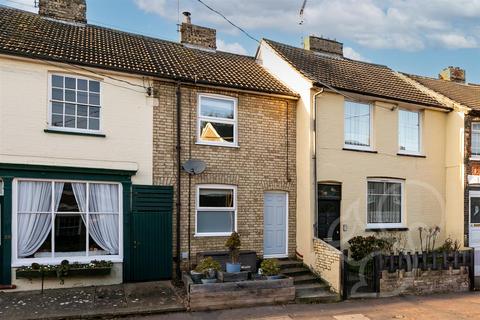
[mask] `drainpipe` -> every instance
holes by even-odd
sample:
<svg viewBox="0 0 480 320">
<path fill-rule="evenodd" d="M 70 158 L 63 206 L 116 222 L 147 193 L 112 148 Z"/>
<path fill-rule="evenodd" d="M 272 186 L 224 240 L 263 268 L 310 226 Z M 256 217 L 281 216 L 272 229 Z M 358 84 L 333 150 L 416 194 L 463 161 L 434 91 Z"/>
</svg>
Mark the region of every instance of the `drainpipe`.
<svg viewBox="0 0 480 320">
<path fill-rule="evenodd" d="M 313 151 L 314 173 L 314 188 L 315 192 L 314 197 L 314 213 L 315 217 L 318 213 L 318 194 L 317 171 L 317 133 L 317 97 L 324 92 L 324 88 L 320 88 L 318 92 L 313 95 L 313 118 L 314 116 L 313 123 Z M 315 227 L 314 232 L 314 236 L 317 237 L 318 223 L 317 218 L 315 218 Z"/>
<path fill-rule="evenodd" d="M 177 167 L 177 180 L 176 215 L 176 261 L 177 259 L 176 267 L 176 271 L 177 279 L 181 279 L 180 260 L 180 252 L 181 248 L 180 243 L 180 232 L 181 228 L 180 228 L 181 193 L 181 92 L 180 83 L 177 83 L 176 88 L 176 109 L 177 117 L 176 122 L 177 128 L 177 141 L 176 145 Z"/>
</svg>

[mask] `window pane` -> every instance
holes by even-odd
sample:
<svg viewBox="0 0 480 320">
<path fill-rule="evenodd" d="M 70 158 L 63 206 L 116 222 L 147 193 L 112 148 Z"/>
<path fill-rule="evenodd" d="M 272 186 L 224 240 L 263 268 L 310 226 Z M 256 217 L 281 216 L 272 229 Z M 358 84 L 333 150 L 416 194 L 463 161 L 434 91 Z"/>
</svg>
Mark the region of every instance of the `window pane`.
<svg viewBox="0 0 480 320">
<path fill-rule="evenodd" d="M 213 122 L 201 121 L 200 135 L 200 139 L 207 142 L 234 143 L 234 125 L 232 124 L 217 123 Z"/>
<path fill-rule="evenodd" d="M 82 129 L 87 129 L 87 118 L 85 117 L 78 117 L 77 120 L 77 128 Z"/>
<path fill-rule="evenodd" d="M 370 105 L 357 103 L 347 101 L 345 102 L 344 117 L 344 130 L 345 144 L 349 145 L 360 146 L 370 146 Z"/>
<path fill-rule="evenodd" d="M 230 119 L 234 119 L 234 102 L 230 100 L 221 99 L 206 97 L 201 97 L 201 115 L 204 116 L 223 118 Z"/>
<path fill-rule="evenodd" d="M 89 114 L 87 113 L 88 111 L 88 106 L 84 105 L 78 105 L 77 108 L 77 115 L 80 116 L 85 116 L 85 117 Z"/>
<path fill-rule="evenodd" d="M 90 118 L 89 121 L 89 129 L 92 130 L 99 130 L 99 120 L 94 118 Z"/>
<path fill-rule="evenodd" d="M 91 183 L 89 187 L 89 208 L 90 212 L 105 213 L 119 213 L 119 202 L 118 185 L 114 184 L 105 184 Z"/>
<path fill-rule="evenodd" d="M 110 214 L 90 214 L 90 219 L 89 230 L 91 235 L 89 249 L 91 255 L 117 255 L 119 252 L 119 216 Z"/>
<path fill-rule="evenodd" d="M 319 184 L 318 187 L 318 196 L 321 198 L 333 198 L 331 197 L 339 198 L 341 195 L 341 187 L 342 186 L 338 185 Z"/>
<path fill-rule="evenodd" d="M 100 105 L 100 101 L 99 94 L 95 93 L 90 93 L 89 96 L 89 104 L 98 105 Z"/>
<path fill-rule="evenodd" d="M 471 143 L 471 152 L 473 156 L 479 156 L 480 154 L 480 123 L 474 123 L 472 124 Z"/>
<path fill-rule="evenodd" d="M 200 192 L 199 197 L 199 207 L 233 207 L 234 205 L 233 201 L 234 191 L 231 189 L 205 189 L 201 188 L 199 192 Z"/>
<path fill-rule="evenodd" d="M 53 88 L 52 91 L 52 99 L 55 100 L 63 101 L 63 91 L 64 90 L 60 89 Z"/>
<path fill-rule="evenodd" d="M 74 102 L 76 101 L 76 94 L 74 90 L 65 90 L 65 101 L 69 101 Z"/>
<path fill-rule="evenodd" d="M 61 76 L 53 75 L 52 78 L 52 86 L 55 87 L 63 88 L 63 77 Z"/>
<path fill-rule="evenodd" d="M 70 115 L 75 115 L 75 108 L 76 108 L 75 104 L 70 104 L 66 103 L 65 106 L 65 114 Z"/>
<path fill-rule="evenodd" d="M 367 223 L 401 223 L 401 207 L 402 203 L 401 194 L 401 184 L 392 182 L 368 182 L 368 214 Z"/>
<path fill-rule="evenodd" d="M 56 193 L 56 201 L 59 203 L 56 212 L 81 212 L 80 207 L 78 204 L 76 196 L 80 196 L 74 194 L 73 188 L 71 183 L 63 183 L 63 191 L 59 194 Z M 62 184 L 56 182 L 55 184 L 56 190 L 61 190 Z M 60 200 L 57 200 L 57 196 L 60 196 Z"/>
<path fill-rule="evenodd" d="M 88 103 L 88 93 L 86 92 L 81 91 L 77 91 L 77 101 L 78 103 L 82 103 L 84 104 Z"/>
<path fill-rule="evenodd" d="M 419 152 L 420 150 L 420 145 L 419 141 L 420 135 L 420 123 L 419 119 L 420 117 L 418 112 L 413 112 L 405 110 L 399 110 L 399 146 L 400 150 Z"/>
<path fill-rule="evenodd" d="M 86 228 L 84 223 L 80 214 L 71 215 L 57 214 L 55 217 L 55 248 L 54 257 L 69 257 L 82 256 L 86 255 Z"/>
<path fill-rule="evenodd" d="M 200 233 L 230 232 L 234 231 L 234 211 L 224 211 L 220 212 L 216 211 L 197 211 L 197 232 Z"/>
<path fill-rule="evenodd" d="M 92 92 L 100 92 L 100 83 L 97 81 L 89 81 L 89 90 Z"/>
<path fill-rule="evenodd" d="M 65 77 L 65 88 L 74 89 L 76 89 L 76 80 L 75 78 Z"/>
<path fill-rule="evenodd" d="M 100 108 L 98 107 L 90 107 L 89 110 L 89 115 L 90 117 L 99 118 L 100 116 Z"/>
<path fill-rule="evenodd" d="M 88 81 L 83 79 L 78 79 L 77 82 L 77 89 L 79 90 L 88 91 Z"/>
<path fill-rule="evenodd" d="M 56 102 L 52 102 L 52 113 L 61 114 L 63 114 L 63 103 Z"/>
<path fill-rule="evenodd" d="M 76 116 L 65 116 L 65 127 L 70 128 L 75 128 L 75 122 L 76 124 L 75 117 Z"/>
<path fill-rule="evenodd" d="M 63 115 L 54 115 L 56 114 L 52 115 L 52 126 L 63 127 Z"/>
<path fill-rule="evenodd" d="M 480 198 L 478 197 L 471 197 L 470 200 L 470 223 L 480 223 Z"/>
</svg>

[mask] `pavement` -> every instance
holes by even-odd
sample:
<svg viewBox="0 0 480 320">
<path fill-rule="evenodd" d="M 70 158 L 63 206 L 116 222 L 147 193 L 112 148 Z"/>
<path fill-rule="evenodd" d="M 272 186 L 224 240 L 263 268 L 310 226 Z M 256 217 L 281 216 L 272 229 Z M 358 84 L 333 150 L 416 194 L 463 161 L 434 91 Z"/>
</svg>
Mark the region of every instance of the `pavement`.
<svg viewBox="0 0 480 320">
<path fill-rule="evenodd" d="M 338 303 L 322 304 L 295 304 L 249 308 L 205 312 L 179 313 L 128 318 L 130 320 L 161 320 L 165 319 L 172 320 L 224 320 L 249 319 L 272 320 L 310 319 L 323 320 L 367 320 L 400 319 L 408 320 L 413 319 L 451 320 L 464 319 L 480 319 L 480 292 L 433 295 L 429 296 L 411 296 L 375 299 L 350 300 Z"/>
<path fill-rule="evenodd" d="M 186 310 L 182 302 L 181 290 L 174 288 L 169 280 L 160 282 L 135 283 L 105 286 L 57 289 L 44 290 L 43 294 L 39 291 L 17 292 L 0 292 L 0 319 L 19 320 L 42 319 L 46 320 L 104 318 L 123 317 L 131 315 L 141 315 L 183 311 Z"/>
</svg>

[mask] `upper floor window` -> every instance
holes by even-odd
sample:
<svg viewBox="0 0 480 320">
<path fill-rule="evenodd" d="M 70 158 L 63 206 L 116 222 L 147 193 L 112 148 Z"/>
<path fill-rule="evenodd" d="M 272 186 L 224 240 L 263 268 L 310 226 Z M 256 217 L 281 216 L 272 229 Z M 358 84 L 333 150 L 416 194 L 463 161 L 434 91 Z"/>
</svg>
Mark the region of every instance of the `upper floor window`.
<svg viewBox="0 0 480 320">
<path fill-rule="evenodd" d="M 476 158 L 480 158 L 480 123 L 472 123 L 471 128 L 471 157 Z"/>
<path fill-rule="evenodd" d="M 344 143 L 347 148 L 364 149 L 371 149 L 372 145 L 372 141 L 371 137 L 372 133 L 372 109 L 371 105 L 347 101 L 346 100 L 344 108 Z"/>
<path fill-rule="evenodd" d="M 367 228 L 383 228 L 402 227 L 405 220 L 403 217 L 403 204 L 404 184 L 402 180 L 386 179 L 368 179 L 367 198 Z"/>
<path fill-rule="evenodd" d="M 83 132 L 88 131 L 98 132 L 100 129 L 100 111 L 101 107 L 100 98 L 100 82 L 96 80 L 92 80 L 80 77 L 75 77 L 55 74 L 51 75 L 50 98 L 50 126 L 52 129 Z"/>
<path fill-rule="evenodd" d="M 420 139 L 421 133 L 421 129 L 420 112 L 416 111 L 412 111 L 401 109 L 399 111 L 399 151 L 403 153 L 410 153 L 419 154 L 421 151 Z"/>
<path fill-rule="evenodd" d="M 197 140 L 199 143 L 206 144 L 226 146 L 238 146 L 237 135 L 237 114 L 236 110 L 237 106 L 237 100 L 233 98 L 213 95 L 200 95 L 198 105 L 198 133 Z"/>
</svg>

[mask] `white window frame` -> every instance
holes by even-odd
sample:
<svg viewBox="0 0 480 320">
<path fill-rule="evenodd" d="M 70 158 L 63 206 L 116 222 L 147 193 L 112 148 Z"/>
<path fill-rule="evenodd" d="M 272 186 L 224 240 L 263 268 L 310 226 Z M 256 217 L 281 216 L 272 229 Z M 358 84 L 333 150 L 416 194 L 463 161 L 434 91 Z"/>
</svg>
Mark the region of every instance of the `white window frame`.
<svg viewBox="0 0 480 320">
<path fill-rule="evenodd" d="M 230 147 L 238 147 L 238 116 L 237 112 L 238 106 L 238 99 L 233 97 L 215 94 L 200 93 L 197 97 L 197 138 L 196 144 L 203 145 L 217 146 Z M 234 140 L 233 143 L 227 142 L 223 142 L 203 141 L 201 138 L 201 120 L 205 121 L 209 121 L 217 123 L 230 124 L 234 126 L 233 132 L 234 136 Z M 202 98 L 212 98 L 230 101 L 233 102 L 234 112 L 234 119 L 229 119 L 204 116 L 201 115 L 201 106 Z"/>
<path fill-rule="evenodd" d="M 52 73 L 48 73 L 48 111 L 47 128 L 52 131 L 69 132 L 91 134 L 103 134 L 102 117 L 103 119 L 103 79 L 88 77 L 76 74 L 72 74 L 55 72 L 50 72 Z M 99 130 L 88 129 L 70 128 L 53 126 L 52 121 L 52 80 L 53 76 L 61 76 L 90 81 L 95 81 L 99 82 L 99 94 L 100 104 L 98 107 L 100 108 L 99 123 Z M 77 102 L 74 103 L 76 106 Z M 91 104 L 86 104 L 89 106 Z M 65 100 L 62 101 L 65 103 Z"/>
<path fill-rule="evenodd" d="M 33 263 L 56 265 L 58 265 L 64 260 L 69 260 L 70 262 L 87 263 L 91 262 L 93 260 L 106 260 L 119 263 L 123 261 L 123 255 L 124 251 L 123 244 L 123 191 L 122 184 L 117 182 L 105 181 L 75 180 L 51 179 L 15 178 L 12 183 L 12 251 L 12 267 L 16 267 L 29 266 Z M 18 255 L 17 245 L 18 233 L 18 182 L 22 181 L 56 182 L 70 183 L 103 184 L 113 184 L 118 185 L 119 189 L 119 255 L 89 255 L 88 246 L 84 256 L 60 257 L 25 258 L 19 258 Z M 52 205 L 51 214 L 54 218 L 54 207 Z M 52 252 L 54 252 L 54 245 L 52 246 Z M 52 230 L 55 228 L 52 224 Z M 87 212 L 89 210 L 87 206 Z M 54 244 L 54 239 L 52 242 Z"/>
<path fill-rule="evenodd" d="M 401 179 L 381 178 L 368 178 L 366 185 L 366 212 L 365 210 L 366 215 L 365 218 L 367 229 L 385 229 L 406 228 L 406 213 L 405 206 L 406 202 L 405 197 L 405 181 Z M 400 223 L 368 223 L 368 182 L 376 182 L 399 183 L 401 188 L 401 202 L 400 219 Z"/>
<path fill-rule="evenodd" d="M 345 100 L 343 110 L 343 126 L 344 124 L 343 133 L 343 138 L 344 148 L 347 149 L 359 150 L 368 151 L 373 151 L 374 149 L 374 114 L 374 103 L 360 102 Z M 370 121 L 369 126 L 370 124 L 369 131 L 369 146 L 361 146 L 349 144 L 346 143 L 345 128 L 345 107 L 347 102 L 351 103 L 368 105 L 369 107 L 369 112 L 370 116 L 369 119 Z"/>
<path fill-rule="evenodd" d="M 197 221 L 198 211 L 234 211 L 234 231 L 237 232 L 237 186 L 233 185 L 213 184 L 201 184 L 196 186 L 196 194 L 195 217 L 195 237 L 216 236 L 230 236 L 232 232 L 198 232 L 197 228 L 198 226 Z M 229 190 L 233 190 L 233 207 L 200 207 L 200 189 L 210 189 Z"/>
<path fill-rule="evenodd" d="M 474 133 L 473 125 L 476 124 L 480 125 L 480 122 L 478 121 L 473 121 L 470 126 L 471 131 L 470 138 L 470 159 L 473 160 L 480 160 L 480 155 L 473 155 L 473 131 Z M 480 130 L 475 130 L 476 132 L 480 133 Z"/>
<path fill-rule="evenodd" d="M 419 110 L 414 110 L 403 108 L 399 108 L 398 115 L 398 133 L 397 137 L 398 141 L 398 153 L 400 154 L 411 155 L 423 155 L 423 114 L 424 113 Z M 416 113 L 418 114 L 419 127 L 418 132 L 418 151 L 406 150 L 401 150 L 400 147 L 400 111 Z"/>
</svg>

